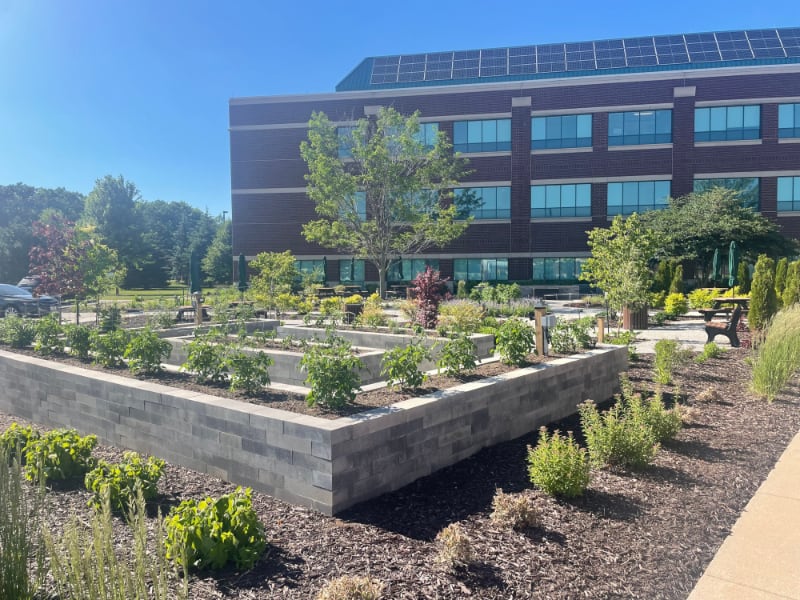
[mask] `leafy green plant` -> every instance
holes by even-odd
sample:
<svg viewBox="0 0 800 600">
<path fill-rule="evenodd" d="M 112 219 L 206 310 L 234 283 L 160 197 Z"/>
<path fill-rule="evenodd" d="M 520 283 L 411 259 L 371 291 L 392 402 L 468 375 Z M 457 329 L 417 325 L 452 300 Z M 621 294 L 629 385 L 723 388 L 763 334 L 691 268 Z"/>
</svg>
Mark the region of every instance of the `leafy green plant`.
<svg viewBox="0 0 800 600">
<path fill-rule="evenodd" d="M 664 325 L 671 317 L 664 311 L 660 311 L 650 316 L 650 320 L 654 326 L 660 327 Z"/>
<path fill-rule="evenodd" d="M 115 329 L 104 334 L 97 330 L 92 331 L 90 338 L 91 345 L 95 363 L 99 364 L 106 367 L 114 367 L 122 365 L 125 352 L 130 339 L 130 335 L 128 331 L 123 329 Z"/>
<path fill-rule="evenodd" d="M 382 361 L 381 376 L 385 376 L 390 387 L 398 384 L 402 387 L 417 388 L 425 381 L 426 375 L 418 368 L 424 360 L 430 360 L 430 351 L 420 338 L 404 346 L 398 346 L 385 352 Z"/>
<path fill-rule="evenodd" d="M 499 355 L 504 363 L 511 365 L 521 366 L 525 364 L 528 355 L 535 347 L 535 334 L 533 329 L 519 318 L 514 317 L 505 321 L 500 327 L 497 332 L 495 350 Z"/>
<path fill-rule="evenodd" d="M 118 463 L 110 463 L 100 460 L 96 467 L 87 473 L 85 477 L 85 486 L 93 495 L 88 504 L 97 510 L 102 510 L 103 500 L 107 496 L 112 509 L 127 511 L 136 497 L 137 489 L 141 490 L 142 497 L 145 501 L 153 499 L 157 494 L 157 487 L 158 481 L 162 475 L 165 461 L 156 457 L 150 456 L 145 460 L 138 454 L 134 452 L 124 452 L 122 460 Z"/>
<path fill-rule="evenodd" d="M 352 353 L 350 344 L 345 340 L 336 336 L 330 336 L 326 343 L 309 346 L 300 361 L 301 369 L 308 373 L 305 382 L 311 389 L 307 397 L 307 403 L 311 406 L 319 404 L 331 409 L 337 409 L 353 401 L 360 384 L 360 377 L 357 371 L 362 365 L 362 361 Z"/>
<path fill-rule="evenodd" d="M 386 313 L 380 305 L 374 303 L 366 302 L 361 313 L 357 318 L 357 323 L 364 326 L 377 327 L 386 326 L 388 322 L 388 317 Z"/>
<path fill-rule="evenodd" d="M 25 449 L 30 441 L 39 439 L 41 433 L 29 426 L 22 426 L 14 421 L 0 436 L 0 450 L 9 460 L 13 459 L 18 460 L 23 466 L 25 461 Z"/>
<path fill-rule="evenodd" d="M 91 329 L 85 325 L 75 324 L 68 324 L 64 326 L 65 345 L 68 349 L 69 354 L 82 360 L 88 360 L 91 348 Z"/>
<path fill-rule="evenodd" d="M 594 403 L 589 400 L 579 405 L 580 422 L 588 448 L 590 462 L 598 467 L 618 465 L 634 468 L 643 468 L 652 463 L 659 447 L 652 430 L 640 419 L 635 418 L 624 400 L 620 398 L 611 408 L 601 414 Z"/>
<path fill-rule="evenodd" d="M 765 328 L 778 309 L 778 302 L 774 283 L 775 263 L 773 259 L 765 255 L 760 255 L 756 263 L 751 288 L 750 303 L 748 315 L 748 324 L 751 330 L 757 330 Z"/>
<path fill-rule="evenodd" d="M 689 305 L 686 296 L 682 293 L 676 292 L 678 293 L 671 293 L 666 297 L 664 305 L 664 312 L 671 318 L 686 314 L 688 311 Z"/>
<path fill-rule="evenodd" d="M 161 339 L 151 328 L 147 327 L 131 337 L 124 351 L 124 357 L 128 363 L 129 370 L 134 373 L 156 373 L 162 370 L 161 362 L 170 356 L 173 347 L 167 340 Z"/>
<path fill-rule="evenodd" d="M 540 520 L 539 511 L 530 498 L 524 495 L 516 495 L 504 493 L 502 489 L 498 489 L 493 497 L 492 504 L 493 511 L 490 516 L 491 521 L 501 527 L 520 530 L 536 526 Z"/>
<path fill-rule="evenodd" d="M 271 382 L 269 375 L 269 367 L 274 364 L 274 360 L 263 352 L 259 351 L 251 354 L 239 349 L 231 349 L 227 354 L 226 360 L 230 371 L 230 390 L 242 390 L 249 395 L 253 395 L 260 391 Z"/>
<path fill-rule="evenodd" d="M 662 395 L 659 390 L 650 400 L 644 400 L 640 394 L 635 394 L 628 399 L 628 408 L 634 422 L 641 423 L 651 431 L 655 440 L 659 442 L 674 438 L 680 430 L 683 423 L 680 408 L 677 404 L 673 409 L 667 409 L 664 404 Z"/>
<path fill-rule="evenodd" d="M 34 350 L 41 355 L 48 356 L 56 354 L 62 354 L 64 351 L 63 329 L 56 314 L 50 314 L 39 319 L 35 326 L 35 331 Z"/>
<path fill-rule="evenodd" d="M 193 499 L 184 500 L 179 506 L 173 508 L 165 519 L 166 539 L 166 556 L 183 566 L 201 570 L 218 570 L 230 563 L 240 570 L 250 569 L 262 555 L 266 547 L 265 529 L 252 506 L 252 490 L 238 487 L 235 492 L 213 499 L 209 497 L 199 502 Z"/>
<path fill-rule="evenodd" d="M 485 310 L 481 305 L 474 301 L 468 300 L 451 300 L 441 304 L 439 308 L 439 316 L 438 327 L 439 331 L 468 333 L 469 334 L 477 331 L 481 325 L 485 314 Z"/>
<path fill-rule="evenodd" d="M 98 316 L 99 320 L 98 327 L 101 332 L 105 333 L 117 329 L 121 326 L 122 318 L 121 308 L 115 304 L 114 305 L 98 308 Z M 136 305 L 133 301 L 130 305 L 132 309 Z"/>
<path fill-rule="evenodd" d="M 468 299 L 467 286 L 466 281 L 462 280 L 457 281 L 456 294 L 457 299 Z"/>
<path fill-rule="evenodd" d="M 713 307 L 713 299 L 719 295 L 722 290 L 714 288 L 698 288 L 689 293 L 687 298 L 689 305 L 692 309 L 709 308 Z"/>
<path fill-rule="evenodd" d="M 207 334 L 197 336 L 187 344 L 187 359 L 181 366 L 182 370 L 194 373 L 201 382 L 219 383 L 226 380 L 229 366 L 226 360 L 226 345 L 216 342 L 222 339 L 217 332 L 212 331 Z"/>
<path fill-rule="evenodd" d="M 695 357 L 695 361 L 699 363 L 704 363 L 706 360 L 720 357 L 725 352 L 722 348 L 712 341 L 705 344 L 702 352 Z"/>
<path fill-rule="evenodd" d="M 24 319 L 17 315 L 7 315 L 0 322 L 0 341 L 11 346 L 18 349 L 28 347 L 34 342 L 36 334 L 34 324 L 30 321 Z"/>
<path fill-rule="evenodd" d="M 751 387 L 754 392 L 772 402 L 785 387 L 792 376 L 800 370 L 800 303 L 796 303 L 781 311 L 772 319 L 763 334 L 760 343 L 754 347 L 752 361 L 753 367 Z"/>
<path fill-rule="evenodd" d="M 690 350 L 680 348 L 677 340 L 665 339 L 661 339 L 655 343 L 654 378 L 656 382 L 663 385 L 667 385 L 671 383 L 675 370 L 689 360 L 691 355 Z"/>
<path fill-rule="evenodd" d="M 439 356 L 436 364 L 440 372 L 443 371 L 447 376 L 456 377 L 460 375 L 464 372 L 474 370 L 477 366 L 477 356 L 475 344 L 467 335 L 461 334 L 452 339 L 448 340 L 444 345 Z"/>
<path fill-rule="evenodd" d="M 563 354 L 567 354 L 574 353 L 591 346 L 591 336 L 590 331 L 593 324 L 593 319 L 589 317 L 569 321 L 562 319 L 558 319 L 555 326 L 550 331 L 550 346 L 556 353 Z"/>
<path fill-rule="evenodd" d="M 569 498 L 579 496 L 585 491 L 590 479 L 590 466 L 586 450 L 579 447 L 577 443 L 573 438 L 572 432 L 568 432 L 567 436 L 562 436 L 558 430 L 549 435 L 546 428 L 540 428 L 538 443 L 535 448 L 528 446 L 528 470 L 530 481 L 549 495 Z"/>
<path fill-rule="evenodd" d="M 452 523 L 440 531 L 437 535 L 435 540 L 438 550 L 436 561 L 446 569 L 453 570 L 470 566 L 474 561 L 474 555 L 471 543 L 468 537 L 461 527 L 456 523 Z"/>
<path fill-rule="evenodd" d="M 55 429 L 47 432 L 37 439 L 31 439 L 25 448 L 25 475 L 28 480 L 37 481 L 67 480 L 84 474 L 93 466 L 92 451 L 97 443 L 97 437 L 93 435 L 81 436 L 75 429 Z"/>
<path fill-rule="evenodd" d="M 604 342 L 614 345 L 627 346 L 628 350 L 628 355 L 630 360 L 635 360 L 638 356 L 635 345 L 636 339 L 636 332 L 632 331 L 620 331 L 617 333 L 606 337 Z"/>
</svg>

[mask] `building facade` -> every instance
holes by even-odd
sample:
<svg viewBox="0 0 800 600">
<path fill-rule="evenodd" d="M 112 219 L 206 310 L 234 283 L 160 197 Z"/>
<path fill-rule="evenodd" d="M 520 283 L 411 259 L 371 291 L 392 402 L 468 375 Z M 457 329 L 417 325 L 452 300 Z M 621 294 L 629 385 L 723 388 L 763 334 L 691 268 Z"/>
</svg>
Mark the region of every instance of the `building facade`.
<svg viewBox="0 0 800 600">
<path fill-rule="evenodd" d="M 419 111 L 423 133 L 444 132 L 468 160 L 471 172 L 462 185 L 473 190 L 482 201 L 467 232 L 445 248 L 431 250 L 423 256 L 406 257 L 389 279 L 408 280 L 429 263 L 454 280 L 527 281 L 549 285 L 574 282 L 587 255 L 587 230 L 608 224 L 615 215 L 657 209 L 669 198 L 719 185 L 739 190 L 743 199 L 780 225 L 786 234 L 800 239 L 800 28 L 680 35 L 365 59 L 332 93 L 230 99 L 233 252 L 252 258 L 259 252 L 292 250 L 302 269 L 324 268 L 326 282 L 375 281 L 378 273 L 361 261 L 305 241 L 301 225 L 315 217 L 314 206 L 305 194 L 305 164 L 299 152 L 312 112 L 322 111 L 343 130 L 385 105 L 407 114 Z"/>
</svg>

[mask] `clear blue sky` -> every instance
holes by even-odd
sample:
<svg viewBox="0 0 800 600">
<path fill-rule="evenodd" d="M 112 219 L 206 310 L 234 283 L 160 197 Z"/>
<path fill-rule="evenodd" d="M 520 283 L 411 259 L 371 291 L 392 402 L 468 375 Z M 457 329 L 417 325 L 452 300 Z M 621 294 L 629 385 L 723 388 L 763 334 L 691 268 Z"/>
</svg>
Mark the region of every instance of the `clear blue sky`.
<svg viewBox="0 0 800 600">
<path fill-rule="evenodd" d="M 273 0 L 0 0 L 0 186 L 20 182 L 39 187 L 60 187 L 88 194 L 98 177 L 120 174 L 137 185 L 146 200 L 186 201 L 216 216 L 231 208 L 227 100 L 232 97 L 328 92 L 366 56 L 602 39 L 645 35 L 800 25 L 797 1 L 710 0 L 649 2 L 645 0 L 530 2 L 401 1 Z"/>
</svg>

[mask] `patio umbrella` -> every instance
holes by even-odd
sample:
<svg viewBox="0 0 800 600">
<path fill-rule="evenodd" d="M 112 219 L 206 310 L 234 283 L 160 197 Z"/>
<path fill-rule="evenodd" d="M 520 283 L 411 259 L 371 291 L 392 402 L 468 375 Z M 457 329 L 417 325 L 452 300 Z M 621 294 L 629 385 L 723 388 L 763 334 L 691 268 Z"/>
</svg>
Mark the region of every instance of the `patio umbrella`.
<svg viewBox="0 0 800 600">
<path fill-rule="evenodd" d="M 247 268 L 246 259 L 244 254 L 240 254 L 238 261 L 238 273 L 239 277 L 238 284 L 238 288 L 241 293 L 242 301 L 244 301 L 244 292 L 248 289 L 247 272 Z"/>
<path fill-rule="evenodd" d="M 202 287 L 200 265 L 200 258 L 196 251 L 192 251 L 190 259 L 190 293 L 193 294 L 197 292 L 201 292 Z"/>
<path fill-rule="evenodd" d="M 737 245 L 735 241 L 731 241 L 729 248 L 729 278 L 728 283 L 729 287 L 734 287 L 737 282 L 737 275 L 739 260 Z"/>
<path fill-rule="evenodd" d="M 715 249 L 712 261 L 712 265 L 711 278 L 715 285 L 717 281 L 721 280 L 720 257 L 719 249 Z"/>
<path fill-rule="evenodd" d="M 351 259 L 350 274 L 350 279 L 351 283 L 355 281 L 355 258 L 354 255 Z"/>
<path fill-rule="evenodd" d="M 402 256 L 399 256 L 398 261 L 398 277 L 401 282 L 404 278 L 403 273 L 403 265 Z"/>
<path fill-rule="evenodd" d="M 323 285 L 326 283 L 327 279 L 327 257 L 323 255 L 322 264 L 322 271 Z"/>
</svg>

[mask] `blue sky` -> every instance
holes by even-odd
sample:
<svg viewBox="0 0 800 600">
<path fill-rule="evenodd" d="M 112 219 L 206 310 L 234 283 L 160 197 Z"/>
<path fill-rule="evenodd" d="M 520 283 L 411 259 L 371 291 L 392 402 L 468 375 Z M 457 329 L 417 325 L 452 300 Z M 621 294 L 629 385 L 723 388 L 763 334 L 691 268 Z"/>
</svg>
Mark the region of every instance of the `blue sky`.
<svg viewBox="0 0 800 600">
<path fill-rule="evenodd" d="M 216 216 L 231 208 L 227 101 L 232 97 L 328 92 L 366 56 L 588 40 L 660 34 L 794 26 L 800 25 L 796 1 L 717 0 L 654 2 L 637 1 L 485 2 L 404 0 L 400 2 L 315 0 L 276 2 L 272 0 L 0 0 L 0 186 L 20 182 L 39 187 L 60 187 L 88 194 L 98 177 L 120 174 L 137 185 L 145 200 L 185 201 Z"/>
</svg>

